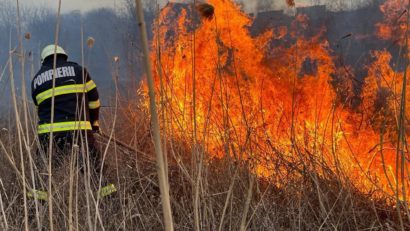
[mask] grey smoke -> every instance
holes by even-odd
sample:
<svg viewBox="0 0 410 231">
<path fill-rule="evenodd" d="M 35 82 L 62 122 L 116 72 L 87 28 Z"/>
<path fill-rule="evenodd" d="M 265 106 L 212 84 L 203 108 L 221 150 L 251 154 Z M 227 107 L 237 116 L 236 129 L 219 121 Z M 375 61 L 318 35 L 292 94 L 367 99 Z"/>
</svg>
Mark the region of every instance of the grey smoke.
<svg viewBox="0 0 410 231">
<path fill-rule="evenodd" d="M 326 5 L 327 9 L 333 11 L 346 10 L 350 10 L 359 8 L 367 6 L 378 0 L 296 0 L 296 7 L 310 6 L 315 5 Z M 254 13 L 271 10 L 277 10 L 292 11 L 287 5 L 285 0 L 237 0 L 237 2 L 241 4 L 246 12 Z"/>
</svg>

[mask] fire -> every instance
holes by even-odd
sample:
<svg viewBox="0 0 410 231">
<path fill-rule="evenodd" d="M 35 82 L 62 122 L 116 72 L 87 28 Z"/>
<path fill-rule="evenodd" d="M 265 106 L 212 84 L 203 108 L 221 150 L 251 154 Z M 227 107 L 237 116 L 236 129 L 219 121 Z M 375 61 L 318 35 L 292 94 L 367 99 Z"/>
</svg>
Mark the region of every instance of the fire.
<svg viewBox="0 0 410 231">
<path fill-rule="evenodd" d="M 384 21 L 380 23 L 376 24 L 377 29 L 378 33 L 377 34 L 379 38 L 386 40 L 390 40 L 398 42 L 402 45 L 405 44 L 405 35 L 407 28 L 406 19 L 407 21 L 407 8 L 409 4 L 407 0 L 388 0 L 380 6 L 380 10 L 385 16 Z"/>
<path fill-rule="evenodd" d="M 394 140 L 394 112 L 401 92 L 399 73 L 394 71 L 389 64 L 391 56 L 386 51 L 374 52 L 375 62 L 369 65 L 369 75 L 366 79 L 363 94 L 363 111 L 359 113 L 350 109 L 339 99 L 344 90 L 352 90 L 351 78 L 346 80 L 341 91 L 332 85 L 332 76 L 342 71 L 335 64 L 329 44 L 324 37 L 325 28 L 311 38 L 303 34 L 309 27 L 309 18 L 304 15 L 297 15 L 289 28 L 284 26 L 270 30 L 256 37 L 251 35 L 248 29 L 252 22 L 251 18 L 241 11 L 240 7 L 232 1 L 210 0 L 207 6 L 191 6 L 172 10 L 178 6 L 169 4 L 161 11 L 154 34 L 152 60 L 156 68 L 156 82 L 162 104 L 162 113 L 166 121 L 163 128 L 174 137 L 188 143 L 198 142 L 210 158 L 218 158 L 225 155 L 248 163 L 261 176 L 272 177 L 284 170 L 275 164 L 279 159 L 292 163 L 305 164 L 310 168 L 326 163 L 334 172 L 341 172 L 363 191 L 378 190 L 382 193 L 395 194 L 394 182 L 403 180 L 396 179 L 396 148 Z M 385 29 L 381 23 L 378 27 L 380 38 L 390 38 L 396 31 Z M 286 46 L 273 46 L 271 42 L 274 38 L 286 41 Z M 395 89 L 391 92 L 384 92 L 384 88 Z M 382 10 L 390 10 L 387 4 Z M 197 8 L 203 14 L 197 15 Z M 383 118 L 391 119 L 383 122 Z"/>
</svg>

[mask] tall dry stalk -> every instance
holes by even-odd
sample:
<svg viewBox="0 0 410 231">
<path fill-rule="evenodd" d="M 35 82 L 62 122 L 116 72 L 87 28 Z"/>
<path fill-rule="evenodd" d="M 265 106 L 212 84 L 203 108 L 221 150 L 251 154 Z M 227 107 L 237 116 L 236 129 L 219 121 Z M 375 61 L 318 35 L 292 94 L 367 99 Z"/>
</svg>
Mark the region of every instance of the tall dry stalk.
<svg viewBox="0 0 410 231">
<path fill-rule="evenodd" d="M 10 60 L 9 64 L 10 80 L 10 85 L 12 96 L 14 112 L 16 124 L 18 139 L 20 158 L 21 163 L 20 164 L 22 176 L 23 191 L 24 211 L 24 216 L 25 230 L 29 230 L 28 221 L 28 211 L 27 200 L 26 179 L 24 161 L 23 153 L 23 149 L 22 144 L 23 146 L 22 136 L 20 128 L 21 125 L 19 119 L 20 117 L 18 109 L 16 91 L 15 93 L 14 77 L 13 64 L 13 60 L 12 56 L 14 52 L 15 51 L 10 51 Z"/>
<path fill-rule="evenodd" d="M 157 170 L 159 181 L 159 185 L 161 194 L 162 206 L 164 221 L 165 230 L 169 231 L 173 230 L 172 211 L 171 209 L 168 182 L 166 175 L 166 168 L 168 168 L 165 163 L 162 150 L 161 143 L 161 139 L 159 123 L 155 99 L 155 91 L 153 77 L 152 73 L 152 69 L 149 52 L 148 39 L 142 3 L 141 4 L 141 0 L 135 0 L 136 6 L 136 13 L 138 20 L 138 24 L 140 28 L 140 32 L 141 46 L 142 44 L 144 58 L 143 58 L 145 70 L 147 77 L 148 86 L 149 90 L 150 106 L 151 120 L 154 138 L 155 151 L 156 155 Z"/>
<path fill-rule="evenodd" d="M 51 103 L 50 132 L 49 136 L 48 159 L 48 199 L 49 205 L 48 210 L 50 231 L 54 231 L 53 218 L 53 204 L 52 181 L 52 165 L 53 143 L 53 131 L 55 100 L 55 88 L 56 80 L 55 76 L 56 76 L 57 48 L 59 38 L 60 20 L 61 4 L 61 0 L 58 3 L 57 18 L 55 30 L 55 39 L 54 43 L 55 47 L 54 49 L 53 66 L 52 91 Z"/>
<path fill-rule="evenodd" d="M 25 53 L 23 47 L 23 41 L 21 28 L 21 24 L 20 7 L 19 0 L 16 0 L 17 17 L 18 41 L 18 54 L 21 66 L 20 70 L 21 74 L 21 88 L 22 98 L 23 106 L 22 104 L 23 111 L 25 130 L 26 131 L 25 138 L 27 141 L 27 143 L 29 143 L 30 137 L 29 138 L 28 120 L 27 99 L 26 89 L 25 72 Z"/>
<path fill-rule="evenodd" d="M 83 135 L 82 131 L 78 131 L 79 141 L 82 145 L 81 146 L 81 154 L 83 163 L 85 163 L 84 166 L 86 166 L 83 176 L 85 189 L 85 193 L 87 206 L 87 221 L 89 230 L 95 230 L 97 226 L 96 227 L 97 218 L 101 223 L 100 215 L 98 209 L 98 202 L 95 202 L 95 198 L 93 195 L 91 184 L 92 178 L 92 174 L 90 160 L 90 152 L 88 144 L 88 139 L 87 135 Z M 83 88 L 83 92 L 86 92 L 86 73 L 85 69 L 84 46 L 84 28 L 82 18 L 81 19 L 80 32 L 81 42 L 80 40 L 81 55 L 82 77 L 82 82 L 84 83 Z M 87 118 L 87 112 L 86 97 L 82 97 L 81 100 L 80 113 L 83 113 L 83 118 Z M 95 218 L 94 227 L 92 221 L 91 210 L 92 206 L 91 202 L 93 202 L 93 206 L 95 207 Z"/>
<path fill-rule="evenodd" d="M 26 180 L 23 150 L 23 144 L 25 139 L 22 128 L 19 112 L 17 100 L 17 96 L 14 81 L 13 53 L 14 55 L 16 51 L 11 49 L 11 36 L 10 38 L 9 68 L 10 78 L 10 84 L 12 96 L 14 112 L 17 132 L 18 136 L 18 140 L 20 157 L 20 163 L 22 178 L 23 189 L 24 213 L 24 220 L 25 230 L 28 230 L 28 212 Z M 20 20 L 20 14 L 19 1 L 17 0 L 16 3 L 17 3 L 16 7 L 17 13 L 17 23 L 19 43 L 19 50 L 18 55 L 20 60 L 25 57 L 21 57 L 23 52 L 22 51 L 21 25 Z M 24 72 L 23 60 L 22 63 L 22 72 Z M 23 84 L 24 84 L 24 79 L 22 80 Z M 23 95 L 25 90 L 23 89 Z M 24 74 L 21 75 L 24 76 Z"/>
<path fill-rule="evenodd" d="M 398 129 L 398 133 L 396 153 L 396 206 L 400 224 L 401 229 L 404 230 L 404 226 L 401 209 L 403 206 L 403 209 L 408 211 L 406 197 L 406 187 L 405 168 L 406 160 L 405 145 L 407 141 L 406 138 L 406 93 L 407 83 L 408 59 L 409 51 L 408 44 L 409 40 L 408 36 L 409 36 L 410 4 L 408 4 L 407 8 L 407 20 L 405 36 L 404 55 L 404 70 L 402 86 L 401 98 L 399 114 Z M 399 183 L 401 180 L 401 190 L 399 184 Z M 400 189 L 401 193 L 402 199 L 400 199 Z"/>
<path fill-rule="evenodd" d="M 219 225 L 218 231 L 222 231 L 222 228 L 223 226 L 226 213 L 226 211 L 228 207 L 231 197 L 232 196 L 234 187 L 238 173 L 238 169 L 236 169 L 236 170 L 233 177 L 232 178 L 231 183 L 227 192 L 227 194 L 224 205 L 221 216 L 220 220 Z"/>
<path fill-rule="evenodd" d="M 198 145 L 197 134 L 197 121 L 196 98 L 196 30 L 193 30 L 192 35 L 192 45 L 191 50 L 192 48 L 192 95 L 193 125 L 193 132 L 192 136 L 193 142 L 192 154 L 192 158 L 194 162 L 193 167 L 194 171 L 196 171 L 193 178 L 195 179 L 193 187 L 194 189 L 194 193 L 193 197 L 194 203 L 194 216 L 195 230 L 197 231 L 201 230 L 201 221 L 200 206 L 201 200 L 200 202 L 201 197 L 200 188 L 202 179 L 202 175 L 203 159 L 200 153 Z M 196 0 L 193 0 L 192 11 L 194 12 L 196 8 Z M 194 23 L 195 19 L 193 18 L 192 20 Z M 193 17 L 196 16 L 192 13 Z"/>
<path fill-rule="evenodd" d="M 243 209 L 242 217 L 240 225 L 240 231 L 246 231 L 247 227 L 247 218 L 250 207 L 251 202 L 253 194 L 253 189 L 255 181 L 255 175 L 254 177 L 252 173 L 249 173 L 249 186 L 247 194 L 246 199 L 244 206 L 244 211 Z"/>
<path fill-rule="evenodd" d="M 164 83 L 163 71 L 161 59 L 161 54 L 160 33 L 160 27 L 159 18 L 160 11 L 158 1 L 156 2 L 157 8 L 157 18 L 156 22 L 157 38 L 157 60 L 158 58 L 157 66 L 158 70 L 157 70 L 160 82 L 160 93 L 161 105 L 163 110 L 162 112 L 163 140 L 163 153 L 164 159 L 166 166 L 168 165 L 167 144 L 167 129 L 166 124 L 167 126 L 166 120 L 167 122 L 166 100 L 167 100 L 166 91 Z M 168 179 L 168 168 L 166 168 L 166 175 Z"/>
<path fill-rule="evenodd" d="M 0 190 L 0 205 L 1 215 L 2 219 L 0 219 L 0 228 L 2 228 L 6 230 L 10 229 L 9 228 L 9 227 L 5 211 L 4 206 L 4 204 L 2 194 Z M 2 180 L 0 178 L 0 185 L 3 187 L 1 187 L 4 191 L 4 188 Z"/>
<path fill-rule="evenodd" d="M 33 186 L 33 190 L 36 190 L 35 179 L 35 174 L 33 166 L 34 161 L 33 161 L 31 149 L 30 144 L 30 134 L 28 112 L 28 103 L 25 74 L 25 63 L 26 59 L 25 52 L 23 46 L 23 39 L 21 25 L 21 19 L 20 4 L 19 0 L 16 0 L 17 23 L 18 51 L 18 55 L 20 63 L 21 82 L 22 106 L 24 122 L 24 130 L 20 121 L 20 127 L 16 128 L 21 130 L 23 143 L 29 159 L 29 167 L 31 178 L 31 183 Z M 37 224 L 37 229 L 40 230 L 41 228 L 39 213 L 39 206 L 38 201 L 35 197 L 35 213 Z"/>
<path fill-rule="evenodd" d="M 74 174 L 78 171 L 74 170 L 76 169 L 76 164 L 75 164 L 78 157 L 78 154 L 79 150 L 78 146 L 74 146 L 73 148 L 73 152 L 70 159 L 69 176 L 69 191 L 68 210 L 68 230 L 70 231 L 74 230 L 73 217 L 73 199 L 74 181 Z"/>
</svg>

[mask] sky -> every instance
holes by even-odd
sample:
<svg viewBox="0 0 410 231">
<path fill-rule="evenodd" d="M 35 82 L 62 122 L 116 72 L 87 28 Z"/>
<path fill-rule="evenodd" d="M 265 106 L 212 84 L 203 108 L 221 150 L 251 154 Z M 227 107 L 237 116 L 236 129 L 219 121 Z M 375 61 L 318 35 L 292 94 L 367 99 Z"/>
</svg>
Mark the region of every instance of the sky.
<svg viewBox="0 0 410 231">
<path fill-rule="evenodd" d="M 115 8 L 118 3 L 123 1 L 121 0 L 62 0 L 62 12 L 69 12 L 75 10 L 87 11 L 98 8 L 104 7 Z M 46 6 L 52 9 L 57 9 L 58 5 L 58 1 L 56 0 L 20 0 L 20 2 L 21 6 L 26 7 L 35 6 L 33 5 L 40 6 Z"/>
</svg>

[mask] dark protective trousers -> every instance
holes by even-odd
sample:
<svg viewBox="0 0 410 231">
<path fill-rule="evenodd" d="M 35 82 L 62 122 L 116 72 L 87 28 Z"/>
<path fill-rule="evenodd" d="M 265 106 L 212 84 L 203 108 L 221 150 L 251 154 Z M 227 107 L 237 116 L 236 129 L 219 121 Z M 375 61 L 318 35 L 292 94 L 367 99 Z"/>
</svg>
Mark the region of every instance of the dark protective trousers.
<svg viewBox="0 0 410 231">
<path fill-rule="evenodd" d="M 52 166 L 53 172 L 61 169 L 65 167 L 69 167 L 71 154 L 77 153 L 77 160 L 75 165 L 83 174 L 87 168 L 93 177 L 98 177 L 101 169 L 100 152 L 98 148 L 92 131 L 85 131 L 77 132 L 69 131 L 67 132 L 59 132 L 53 133 L 53 141 Z M 47 171 L 49 150 L 49 142 L 50 134 L 39 134 L 40 147 L 37 151 L 35 161 L 40 174 L 40 176 L 43 182 L 47 182 Z M 91 166 L 89 170 L 87 166 Z"/>
</svg>

